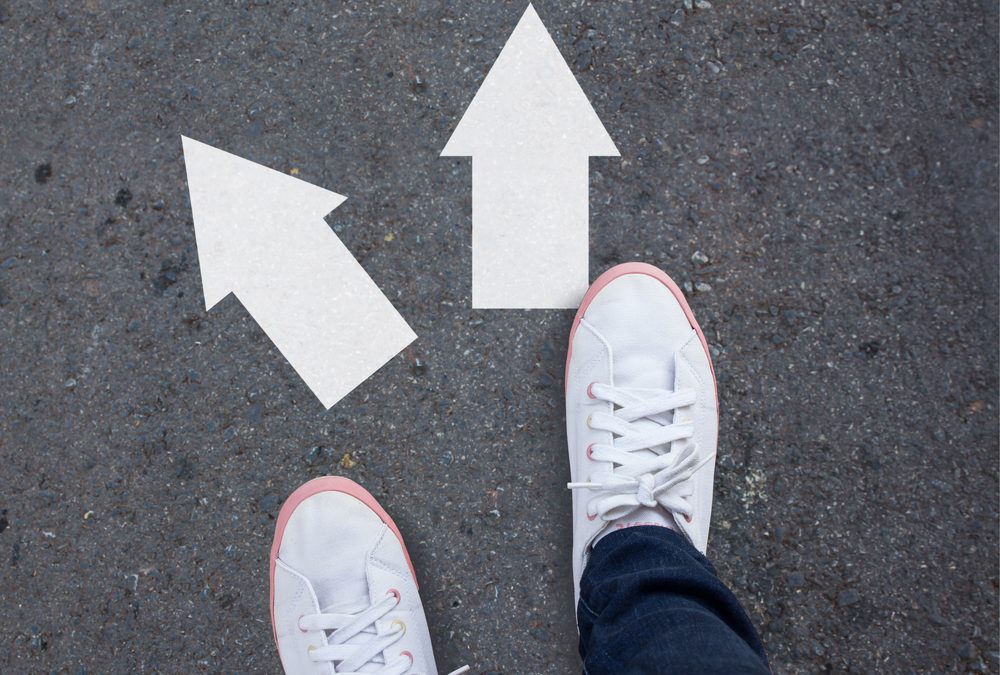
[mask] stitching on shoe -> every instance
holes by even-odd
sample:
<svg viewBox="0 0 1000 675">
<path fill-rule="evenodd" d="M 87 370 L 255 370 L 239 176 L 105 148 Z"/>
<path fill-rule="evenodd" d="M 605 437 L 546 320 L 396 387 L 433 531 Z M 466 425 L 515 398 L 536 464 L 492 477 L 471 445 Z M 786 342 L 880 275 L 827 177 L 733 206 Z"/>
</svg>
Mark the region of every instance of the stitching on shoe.
<svg viewBox="0 0 1000 675">
<path fill-rule="evenodd" d="M 380 569 L 393 575 L 394 576 L 404 580 L 410 578 L 411 582 L 415 584 L 416 580 L 411 578 L 410 575 L 402 576 L 398 570 L 382 562 L 375 558 L 375 551 L 378 549 L 386 535 L 390 530 L 387 524 L 383 523 L 383 528 L 375 543 L 368 554 L 368 561 L 371 566 Z M 370 573 L 365 573 L 370 587 L 374 584 Z M 401 541 L 399 546 L 403 547 Z"/>
<path fill-rule="evenodd" d="M 609 344 L 602 334 L 585 319 L 581 319 L 580 326 L 585 327 L 590 334 L 599 342 L 603 352 L 592 357 L 579 366 L 573 369 L 577 372 L 582 372 L 591 368 L 596 364 L 605 359 L 607 360 L 608 372 L 613 381 L 614 364 L 613 352 Z"/>
</svg>

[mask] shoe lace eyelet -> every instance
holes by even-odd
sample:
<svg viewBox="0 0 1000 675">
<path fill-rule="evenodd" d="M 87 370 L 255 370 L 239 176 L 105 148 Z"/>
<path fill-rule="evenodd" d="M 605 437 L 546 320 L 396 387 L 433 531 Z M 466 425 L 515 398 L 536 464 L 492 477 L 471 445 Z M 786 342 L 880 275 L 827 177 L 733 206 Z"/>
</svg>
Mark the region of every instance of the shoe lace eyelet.
<svg viewBox="0 0 1000 675">
<path fill-rule="evenodd" d="M 385 595 L 390 595 L 395 597 L 397 606 L 401 601 L 401 595 L 400 591 L 394 588 L 390 588 Z"/>
<path fill-rule="evenodd" d="M 405 622 L 399 619 L 396 619 L 391 622 L 390 626 L 394 627 L 398 626 L 400 631 L 404 634 L 406 633 L 407 627 Z"/>
<path fill-rule="evenodd" d="M 310 632 L 307 629 L 303 628 L 301 623 L 303 618 L 304 618 L 304 615 L 300 615 L 298 618 L 296 623 L 299 631 L 302 633 L 306 633 Z"/>
<path fill-rule="evenodd" d="M 589 444 L 586 450 L 586 456 L 592 461 L 596 461 L 593 457 L 593 448 L 594 444 Z"/>
<path fill-rule="evenodd" d="M 596 397 L 593 392 L 593 387 L 596 382 L 591 382 L 587 387 L 586 391 L 587 395 L 590 399 L 596 399 Z"/>
</svg>

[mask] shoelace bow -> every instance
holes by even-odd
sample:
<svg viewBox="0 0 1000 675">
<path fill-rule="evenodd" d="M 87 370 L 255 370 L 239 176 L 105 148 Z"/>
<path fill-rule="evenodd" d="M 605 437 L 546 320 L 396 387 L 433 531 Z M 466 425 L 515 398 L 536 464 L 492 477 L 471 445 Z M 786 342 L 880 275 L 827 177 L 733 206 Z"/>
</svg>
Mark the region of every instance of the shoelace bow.
<svg viewBox="0 0 1000 675">
<path fill-rule="evenodd" d="M 382 652 L 400 639 L 406 632 L 405 622 L 393 620 L 388 631 L 378 635 L 374 624 L 399 604 L 399 595 L 390 593 L 386 598 L 359 613 L 354 614 L 336 613 L 324 613 L 302 616 L 299 621 L 299 628 L 306 631 L 327 631 L 327 645 L 309 650 L 310 657 L 313 662 L 333 661 L 338 674 L 349 675 L 374 675 L 371 673 L 361 673 L 360 669 L 369 664 L 384 665 L 375 675 L 405 675 L 411 672 L 413 657 L 404 652 L 399 659 L 384 664 L 376 660 Z M 459 675 L 469 670 L 468 666 L 464 666 L 448 675 Z"/>
<path fill-rule="evenodd" d="M 698 396 L 694 390 L 675 391 L 619 387 L 595 383 L 588 390 L 592 397 L 614 404 L 613 412 L 596 412 L 587 419 L 591 429 L 611 432 L 615 438 L 614 445 L 593 444 L 588 452 L 595 461 L 613 463 L 611 472 L 590 476 L 588 482 L 570 482 L 569 489 L 588 489 L 603 493 L 588 503 L 588 517 L 611 521 L 626 516 L 641 506 L 650 507 L 661 506 L 673 515 L 690 520 L 692 509 L 688 499 L 692 493 L 687 480 L 705 463 L 712 460 L 713 456 L 698 458 L 693 440 L 694 428 L 692 423 L 667 423 L 665 415 L 696 402 Z M 640 420 L 651 420 L 659 426 L 633 424 Z M 688 439 L 679 449 L 671 446 L 673 441 Z M 652 451 L 656 456 L 636 453 L 644 450 Z"/>
</svg>

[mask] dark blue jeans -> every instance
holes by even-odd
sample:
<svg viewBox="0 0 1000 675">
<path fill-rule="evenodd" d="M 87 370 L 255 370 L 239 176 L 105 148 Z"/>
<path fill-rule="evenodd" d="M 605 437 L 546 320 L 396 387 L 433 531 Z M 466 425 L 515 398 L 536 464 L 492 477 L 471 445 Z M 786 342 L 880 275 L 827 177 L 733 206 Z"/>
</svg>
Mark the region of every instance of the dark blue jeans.
<svg viewBox="0 0 1000 675">
<path fill-rule="evenodd" d="M 586 675 L 624 674 L 769 673 L 769 667 L 761 641 L 737 599 L 719 579 L 712 565 L 681 535 L 664 527 L 638 526 L 612 532 L 598 542 L 582 575 L 578 617 L 580 649 Z"/>
</svg>

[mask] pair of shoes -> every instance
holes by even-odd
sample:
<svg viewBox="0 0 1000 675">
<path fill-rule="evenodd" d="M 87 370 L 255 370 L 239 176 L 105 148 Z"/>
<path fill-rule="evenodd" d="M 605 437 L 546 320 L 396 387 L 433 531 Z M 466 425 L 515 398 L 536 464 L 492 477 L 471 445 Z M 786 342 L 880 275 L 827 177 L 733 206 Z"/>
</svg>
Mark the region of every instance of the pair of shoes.
<svg viewBox="0 0 1000 675">
<path fill-rule="evenodd" d="M 606 534 L 628 526 L 666 526 L 680 533 L 704 554 L 710 523 L 718 421 L 716 386 L 707 343 L 677 285 L 660 269 L 640 263 L 624 263 L 602 274 L 588 290 L 573 322 L 566 367 L 566 417 L 573 496 L 574 582 L 578 601 L 580 577 L 593 548 Z M 308 482 L 293 493 L 280 510 L 270 557 L 272 627 L 285 673 L 379 673 L 383 675 L 434 675 L 437 671 L 415 574 L 402 538 L 393 521 L 369 493 L 347 478 L 325 477 Z"/>
</svg>

